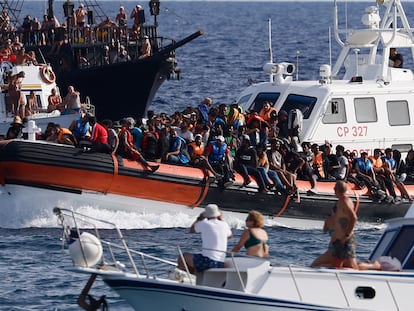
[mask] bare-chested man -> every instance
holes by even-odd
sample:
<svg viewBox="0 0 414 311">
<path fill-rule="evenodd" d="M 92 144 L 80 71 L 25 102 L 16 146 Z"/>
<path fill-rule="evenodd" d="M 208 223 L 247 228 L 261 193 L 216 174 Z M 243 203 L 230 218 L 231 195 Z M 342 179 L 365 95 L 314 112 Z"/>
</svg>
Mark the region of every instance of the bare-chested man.
<svg viewBox="0 0 414 311">
<path fill-rule="evenodd" d="M 11 76 L 10 77 L 8 89 L 9 97 L 11 108 L 11 113 L 22 118 L 24 118 L 25 114 L 26 97 L 24 95 L 21 91 L 21 88 L 22 82 L 25 76 L 25 74 L 22 70 L 21 72 Z"/>
<path fill-rule="evenodd" d="M 355 246 L 354 227 L 357 221 L 357 216 L 354 209 L 354 205 L 350 198 L 346 195 L 347 189 L 347 184 L 343 181 L 338 181 L 334 187 L 335 195 L 337 196 L 338 200 L 335 211 L 333 215 L 333 228 L 336 239 L 332 243 L 332 255 L 334 259 L 334 266 L 341 268 L 349 268 L 358 269 L 356 258 Z"/>
</svg>

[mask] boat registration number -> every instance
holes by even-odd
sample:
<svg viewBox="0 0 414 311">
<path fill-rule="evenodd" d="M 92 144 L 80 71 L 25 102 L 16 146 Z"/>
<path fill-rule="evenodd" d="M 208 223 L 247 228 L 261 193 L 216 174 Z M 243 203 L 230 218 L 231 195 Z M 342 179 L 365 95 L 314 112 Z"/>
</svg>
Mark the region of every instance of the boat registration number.
<svg viewBox="0 0 414 311">
<path fill-rule="evenodd" d="M 368 126 L 349 126 L 351 127 L 345 126 L 338 126 L 337 129 L 337 133 L 338 137 L 346 137 L 350 136 L 357 137 L 362 137 L 367 136 L 368 128 Z"/>
</svg>

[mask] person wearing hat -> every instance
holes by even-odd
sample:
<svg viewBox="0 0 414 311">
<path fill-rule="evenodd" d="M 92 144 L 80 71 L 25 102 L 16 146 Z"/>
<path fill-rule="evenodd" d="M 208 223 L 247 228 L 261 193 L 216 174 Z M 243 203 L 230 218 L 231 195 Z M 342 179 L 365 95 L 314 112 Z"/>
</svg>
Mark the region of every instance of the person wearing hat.
<svg viewBox="0 0 414 311">
<path fill-rule="evenodd" d="M 116 16 L 115 21 L 119 27 L 125 27 L 127 24 L 127 17 L 124 6 L 120 6 L 119 11 L 119 12 Z M 123 31 L 125 31 L 124 29 Z"/>
<path fill-rule="evenodd" d="M 232 158 L 230 152 L 230 150 L 225 142 L 225 138 L 220 134 L 216 139 L 210 142 L 207 147 L 206 154 L 209 163 L 213 170 L 222 176 L 221 180 L 219 180 L 218 185 L 223 188 L 230 187 L 234 182 L 234 175 L 231 169 L 232 163 Z"/>
<path fill-rule="evenodd" d="M 11 123 L 9 128 L 6 134 L 6 139 L 13 139 L 22 137 L 22 130 L 24 126 L 22 120 L 20 116 L 15 116 L 12 123 Z"/>
<path fill-rule="evenodd" d="M 78 6 L 80 7 L 75 11 L 75 25 L 80 28 L 83 28 L 85 25 L 85 20 L 88 13 L 83 4 L 82 3 Z"/>
<path fill-rule="evenodd" d="M 120 156 L 127 158 L 132 159 L 138 162 L 144 166 L 144 167 L 152 172 L 154 172 L 159 169 L 159 165 L 150 165 L 137 149 L 135 147 L 133 141 L 133 137 L 130 130 L 131 126 L 131 122 L 126 119 L 122 119 L 120 122 L 122 127 L 119 133 L 119 146 L 117 152 Z"/>
<path fill-rule="evenodd" d="M 145 23 L 145 14 L 143 9 L 141 5 L 136 5 L 134 9 L 133 9 L 131 13 L 130 18 L 133 19 L 134 23 L 135 26 L 138 27 L 139 31 L 141 26 Z"/>
<path fill-rule="evenodd" d="M 200 273 L 211 268 L 223 268 L 226 256 L 228 239 L 233 236 L 232 232 L 229 226 L 222 218 L 222 214 L 219 208 L 216 204 L 208 204 L 205 208 L 204 212 L 200 214 L 196 220 L 192 225 L 190 229 L 190 233 L 201 233 L 202 247 L 202 252 L 197 254 L 185 253 L 178 258 L 178 269 L 185 271 L 188 269 L 191 274 Z"/>
</svg>

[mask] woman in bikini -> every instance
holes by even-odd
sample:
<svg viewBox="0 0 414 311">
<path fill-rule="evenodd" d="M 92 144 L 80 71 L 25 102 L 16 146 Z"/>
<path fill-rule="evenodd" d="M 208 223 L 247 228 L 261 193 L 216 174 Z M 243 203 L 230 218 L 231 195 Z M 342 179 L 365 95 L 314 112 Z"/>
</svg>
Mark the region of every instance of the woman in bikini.
<svg viewBox="0 0 414 311">
<path fill-rule="evenodd" d="M 263 215 L 256 211 L 250 211 L 246 220 L 246 225 L 247 229 L 243 233 L 240 238 L 239 242 L 233 247 L 232 252 L 237 253 L 244 246 L 246 249 L 246 254 L 250 256 L 255 256 L 259 257 L 268 258 L 269 256 L 269 244 L 267 232 L 263 229 L 264 223 Z"/>
</svg>

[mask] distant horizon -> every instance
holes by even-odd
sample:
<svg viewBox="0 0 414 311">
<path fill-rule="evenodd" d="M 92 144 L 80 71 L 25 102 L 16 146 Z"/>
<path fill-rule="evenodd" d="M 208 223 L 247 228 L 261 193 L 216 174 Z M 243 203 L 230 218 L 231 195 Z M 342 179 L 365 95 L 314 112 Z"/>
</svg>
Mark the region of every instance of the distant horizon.
<svg viewBox="0 0 414 311">
<path fill-rule="evenodd" d="M 334 0 L 160 0 L 160 2 L 309 2 L 334 2 Z M 349 2 L 368 2 L 375 3 L 375 0 L 336 0 L 340 3 Z M 148 1 L 132 0 L 121 0 L 124 2 L 128 2 L 143 3 Z M 122 2 L 117 0 L 100 0 L 97 2 Z M 414 0 L 401 0 L 401 3 L 414 2 Z M 43 2 L 46 0 L 29 0 L 29 2 Z M 55 2 L 66 2 L 66 0 L 58 0 Z M 81 0 L 76 2 L 82 2 Z"/>
</svg>

